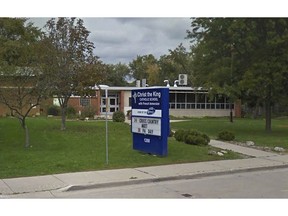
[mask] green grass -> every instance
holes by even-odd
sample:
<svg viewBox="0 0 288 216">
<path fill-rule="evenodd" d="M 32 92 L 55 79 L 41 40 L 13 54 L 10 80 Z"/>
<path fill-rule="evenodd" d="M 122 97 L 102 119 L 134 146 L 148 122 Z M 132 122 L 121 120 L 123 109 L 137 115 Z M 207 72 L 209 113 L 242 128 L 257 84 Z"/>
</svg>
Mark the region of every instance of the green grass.
<svg viewBox="0 0 288 216">
<path fill-rule="evenodd" d="M 228 118 L 193 118 L 195 119 L 190 119 L 184 122 L 171 123 L 171 128 L 175 130 L 180 129 L 196 129 L 202 132 L 206 133 L 212 138 L 216 139 L 219 132 L 223 130 L 227 130 L 233 132 L 235 135 L 235 140 L 243 142 L 248 141 L 254 141 L 256 145 L 261 146 L 274 147 L 278 146 L 279 147 L 288 148 L 288 118 L 276 119 L 272 119 L 272 133 L 265 133 L 265 119 L 244 119 L 236 118 L 233 123 L 229 122 Z"/>
<path fill-rule="evenodd" d="M 24 148 L 24 132 L 21 128 L 19 123 L 16 119 L 10 118 L 0 118 L 0 178 L 8 178 L 24 176 L 44 175 L 60 173 L 108 169 L 148 166 L 157 165 L 179 163 L 207 161 L 214 160 L 233 159 L 242 158 L 237 153 L 229 152 L 224 158 L 214 155 L 208 155 L 208 151 L 213 147 L 205 146 L 193 146 L 178 142 L 173 138 L 169 138 L 168 145 L 168 157 L 160 157 L 142 153 L 132 149 L 132 136 L 130 130 L 130 126 L 124 123 L 119 123 L 109 122 L 108 126 L 109 132 L 109 164 L 106 166 L 105 129 L 105 121 L 91 121 L 87 122 L 81 121 L 67 121 L 67 131 L 60 131 L 60 119 L 34 118 L 28 118 L 27 123 L 30 133 L 31 147 L 27 149 Z M 189 122 L 172 124 L 172 128 L 187 127 L 195 124 L 195 120 Z M 205 129 L 205 122 L 203 126 Z"/>
</svg>

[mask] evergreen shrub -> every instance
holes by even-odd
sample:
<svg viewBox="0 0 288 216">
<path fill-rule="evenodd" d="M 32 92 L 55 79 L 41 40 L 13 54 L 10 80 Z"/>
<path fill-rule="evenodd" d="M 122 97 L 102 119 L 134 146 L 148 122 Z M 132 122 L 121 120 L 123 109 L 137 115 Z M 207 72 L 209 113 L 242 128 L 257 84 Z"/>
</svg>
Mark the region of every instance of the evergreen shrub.
<svg viewBox="0 0 288 216">
<path fill-rule="evenodd" d="M 84 118 L 88 117 L 89 118 L 94 118 L 94 117 L 96 114 L 96 108 L 91 106 L 84 106 L 86 107 L 82 110 L 81 115 L 81 117 Z"/>
<path fill-rule="evenodd" d="M 76 111 L 74 107 L 70 106 L 68 106 L 66 112 L 66 113 L 68 117 L 68 118 L 72 118 L 76 116 Z"/>
<path fill-rule="evenodd" d="M 52 105 L 48 107 L 47 112 L 48 115 L 59 116 L 60 114 L 60 107 L 55 105 Z"/>
<path fill-rule="evenodd" d="M 112 118 L 114 123 L 115 122 L 124 122 L 125 120 L 125 116 L 124 112 L 120 111 L 116 111 L 115 113 L 114 111 Z"/>
<path fill-rule="evenodd" d="M 183 130 L 181 129 L 176 131 L 174 136 L 177 141 L 187 143 L 185 144 L 200 145 L 208 145 L 210 141 L 210 139 L 208 135 L 203 133 L 196 130 Z"/>
<path fill-rule="evenodd" d="M 220 140 L 227 141 L 231 141 L 235 139 L 235 137 L 234 133 L 233 133 L 229 131 L 221 131 L 220 133 L 219 131 L 218 138 Z"/>
</svg>

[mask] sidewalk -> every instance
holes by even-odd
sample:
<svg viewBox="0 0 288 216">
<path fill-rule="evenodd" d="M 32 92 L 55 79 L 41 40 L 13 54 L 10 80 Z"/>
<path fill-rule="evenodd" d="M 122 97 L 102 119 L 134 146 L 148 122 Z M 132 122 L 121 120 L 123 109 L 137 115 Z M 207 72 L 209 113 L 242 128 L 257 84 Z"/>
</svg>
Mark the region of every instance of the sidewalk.
<svg viewBox="0 0 288 216">
<path fill-rule="evenodd" d="M 230 150 L 247 155 L 252 156 L 253 158 L 234 160 L 227 160 L 181 164 L 167 165 L 148 167 L 122 169 L 84 172 L 60 174 L 42 176 L 7 179 L 0 179 L 0 198 L 6 198 L 16 194 L 52 191 L 56 190 L 60 192 L 77 190 L 82 189 L 90 189 L 94 188 L 120 186 L 143 183 L 156 182 L 168 180 L 189 179 L 215 175 L 268 169 L 283 168 L 288 167 L 288 155 L 281 155 L 277 153 L 266 152 L 247 147 L 240 146 L 219 141 L 211 140 L 210 145 L 226 150 Z"/>
</svg>

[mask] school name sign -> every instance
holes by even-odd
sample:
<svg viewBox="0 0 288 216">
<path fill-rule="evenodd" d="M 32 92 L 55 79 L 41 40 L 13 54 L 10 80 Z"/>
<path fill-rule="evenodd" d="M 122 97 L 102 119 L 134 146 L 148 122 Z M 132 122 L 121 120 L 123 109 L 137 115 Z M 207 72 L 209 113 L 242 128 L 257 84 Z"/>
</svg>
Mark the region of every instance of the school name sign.
<svg viewBox="0 0 288 216">
<path fill-rule="evenodd" d="M 167 146 L 169 131 L 169 88 L 140 88 L 142 89 L 132 90 L 132 111 L 131 126 L 131 130 L 133 134 L 133 149 L 153 154 L 162 155 L 167 155 Z"/>
</svg>

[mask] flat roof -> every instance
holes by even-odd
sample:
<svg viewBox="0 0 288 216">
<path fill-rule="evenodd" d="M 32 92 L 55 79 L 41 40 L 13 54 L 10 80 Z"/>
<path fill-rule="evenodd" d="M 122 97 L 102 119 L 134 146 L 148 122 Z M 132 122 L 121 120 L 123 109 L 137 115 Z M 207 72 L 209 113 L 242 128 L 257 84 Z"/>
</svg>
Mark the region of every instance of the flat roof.
<svg viewBox="0 0 288 216">
<path fill-rule="evenodd" d="M 164 86 L 159 86 L 143 87 L 124 87 L 111 86 L 107 87 L 108 90 L 123 91 L 128 91 L 140 89 L 145 89 L 162 88 L 168 88 L 168 87 Z M 169 87 L 169 89 L 169 90 L 178 91 L 195 91 L 204 90 L 205 92 L 205 89 L 201 87 L 184 87 L 180 86 L 178 87 Z M 99 87 L 95 87 L 92 89 L 99 90 L 101 89 Z"/>
</svg>

